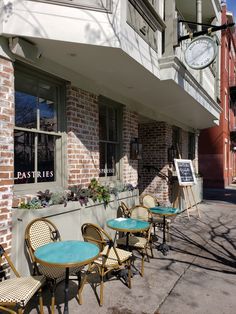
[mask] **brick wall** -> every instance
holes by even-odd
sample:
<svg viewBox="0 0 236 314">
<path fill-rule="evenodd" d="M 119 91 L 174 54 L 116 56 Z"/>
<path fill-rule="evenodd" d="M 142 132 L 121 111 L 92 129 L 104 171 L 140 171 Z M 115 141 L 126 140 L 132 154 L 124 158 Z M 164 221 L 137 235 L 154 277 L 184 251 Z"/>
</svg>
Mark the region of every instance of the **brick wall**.
<svg viewBox="0 0 236 314">
<path fill-rule="evenodd" d="M 138 182 L 138 160 L 131 160 L 130 157 L 130 143 L 133 138 L 138 138 L 138 117 L 136 113 L 135 112 L 131 112 L 126 109 L 124 109 L 123 114 L 123 172 L 122 170 L 123 178 L 123 182 L 127 184 L 128 183 L 134 185 L 132 186 L 136 186 Z"/>
<path fill-rule="evenodd" d="M 13 193 L 14 162 L 13 161 L 14 153 L 13 138 L 14 116 L 14 75 L 12 62 L 0 57 L 0 243 L 4 245 L 7 249 L 11 247 L 11 213 Z"/>
<path fill-rule="evenodd" d="M 99 122 L 98 101 L 98 97 L 95 95 L 80 89 L 67 85 L 67 130 L 68 134 L 67 145 L 68 171 L 68 186 L 77 185 L 87 186 L 92 178 L 98 178 L 99 174 Z M 122 125 L 123 129 L 123 149 L 122 164 L 121 168 L 122 174 L 122 179 L 124 183 L 130 183 L 135 186 L 137 185 L 138 173 L 137 175 L 138 164 L 138 160 L 130 160 L 130 142 L 132 138 L 138 138 L 138 118 L 136 113 L 131 112 L 124 108 Z"/>
<path fill-rule="evenodd" d="M 91 179 L 95 177 L 98 178 L 99 172 L 99 142 L 98 101 L 97 96 L 77 88 L 72 87 L 68 84 L 67 89 L 67 130 L 68 134 L 67 145 L 68 171 L 68 185 L 78 185 L 87 186 Z"/>
<path fill-rule="evenodd" d="M 155 195 L 161 201 L 159 202 L 167 203 L 171 201 L 171 190 L 167 181 L 163 175 L 168 175 L 170 170 L 168 162 L 168 149 L 172 144 L 172 127 L 164 122 L 157 122 L 151 123 L 140 124 L 139 129 L 139 137 L 143 145 L 142 159 L 139 163 L 139 183 L 140 193 L 151 193 Z M 145 168 L 145 166 L 149 166 L 157 168 L 156 170 L 151 168 L 149 169 Z M 158 175 L 158 168 L 160 171 Z"/>
</svg>

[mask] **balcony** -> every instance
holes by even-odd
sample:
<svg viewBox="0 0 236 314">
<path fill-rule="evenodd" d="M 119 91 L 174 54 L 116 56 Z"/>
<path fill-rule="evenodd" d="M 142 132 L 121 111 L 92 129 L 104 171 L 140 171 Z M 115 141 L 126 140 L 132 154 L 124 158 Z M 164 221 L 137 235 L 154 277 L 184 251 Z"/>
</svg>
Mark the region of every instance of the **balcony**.
<svg viewBox="0 0 236 314">
<path fill-rule="evenodd" d="M 217 12 L 220 12 L 221 8 L 219 0 L 215 0 L 207 1 L 203 0 L 202 3 L 202 12 L 203 14 L 202 19 L 202 23 L 209 24 L 211 24 L 213 19 L 217 16 Z M 178 10 L 184 18 L 185 20 L 192 21 L 196 21 L 196 0 L 187 0 L 189 1 L 176 0 L 176 6 Z"/>
</svg>

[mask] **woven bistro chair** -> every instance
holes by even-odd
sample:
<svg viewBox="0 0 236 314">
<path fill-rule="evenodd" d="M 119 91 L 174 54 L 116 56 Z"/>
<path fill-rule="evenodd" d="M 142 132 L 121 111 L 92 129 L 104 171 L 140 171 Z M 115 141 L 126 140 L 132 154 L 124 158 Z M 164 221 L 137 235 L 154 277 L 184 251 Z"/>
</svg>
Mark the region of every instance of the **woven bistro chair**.
<svg viewBox="0 0 236 314">
<path fill-rule="evenodd" d="M 149 262 L 149 257 L 148 250 L 150 250 L 152 258 L 153 256 L 152 244 L 151 235 L 151 225 L 150 223 L 150 228 L 146 231 L 138 235 L 134 234 L 130 234 L 129 237 L 129 247 L 135 249 L 140 252 L 141 256 L 142 256 L 141 265 L 141 271 L 140 273 L 142 277 L 144 274 L 144 266 L 145 256 Z M 130 218 L 151 222 L 152 220 L 152 215 L 148 208 L 144 206 L 140 205 L 135 205 L 131 210 L 131 214 Z M 117 239 L 117 245 L 125 246 L 126 244 L 126 236 Z"/>
<path fill-rule="evenodd" d="M 131 211 L 129 207 L 122 201 L 121 200 L 119 207 L 120 211 L 122 215 L 122 217 L 128 218 L 129 216 L 130 218 L 131 212 Z"/>
<path fill-rule="evenodd" d="M 6 279 L 0 282 L 0 313 L 4 312 L 13 313 L 23 314 L 27 304 L 37 292 L 39 296 L 40 314 L 43 314 L 43 302 L 42 298 L 41 289 L 45 281 L 45 276 L 35 276 L 21 277 L 14 266 L 10 258 L 4 249 L 2 245 L 0 245 L 0 270 L 1 280 L 2 278 Z M 9 266 L 11 268 L 15 276 L 9 279 L 7 279 L 6 270 Z"/>
<path fill-rule="evenodd" d="M 140 198 L 140 204 L 141 204 L 149 208 L 152 207 L 159 206 L 160 204 L 158 200 L 154 195 L 150 194 L 141 194 L 139 200 Z"/>
<path fill-rule="evenodd" d="M 151 194 L 144 194 L 140 196 L 140 203 L 145 206 L 149 208 L 153 207 L 160 206 L 160 204 L 155 196 Z M 152 222 L 154 230 L 154 235 L 156 234 L 155 230 L 157 226 L 158 227 L 162 229 L 163 227 L 163 217 L 161 217 L 157 215 L 153 215 Z M 170 231 L 171 219 L 167 218 L 166 219 L 166 225 L 167 241 L 170 241 Z"/>
<path fill-rule="evenodd" d="M 103 304 L 104 278 L 110 271 L 115 270 L 120 270 L 124 268 L 128 268 L 128 287 L 131 288 L 131 259 L 132 253 L 128 251 L 121 249 L 116 248 L 113 241 L 107 232 L 97 225 L 89 223 L 86 223 L 82 225 L 81 229 L 84 240 L 89 242 L 94 243 L 98 246 L 100 250 L 100 254 L 98 258 L 89 265 L 88 270 L 83 279 L 79 290 L 78 297 L 79 303 L 82 304 L 82 291 L 85 284 L 87 280 L 87 275 L 95 270 L 97 271 L 100 276 L 100 306 L 104 305 Z"/>
<path fill-rule="evenodd" d="M 25 241 L 26 245 L 32 265 L 33 269 L 33 274 L 44 274 L 49 284 L 49 287 L 52 295 L 51 300 L 51 313 L 54 313 L 55 301 L 55 291 L 58 283 L 65 279 L 65 272 L 64 268 L 53 266 L 45 266 L 40 264 L 36 262 L 35 258 L 34 253 L 37 248 L 41 246 L 52 242 L 61 241 L 61 237 L 59 231 L 55 225 L 49 220 L 44 218 L 37 218 L 29 223 L 26 228 L 25 233 Z M 77 274 L 80 283 L 80 273 L 81 267 L 76 267 L 74 268 L 70 268 L 70 274 Z"/>
</svg>

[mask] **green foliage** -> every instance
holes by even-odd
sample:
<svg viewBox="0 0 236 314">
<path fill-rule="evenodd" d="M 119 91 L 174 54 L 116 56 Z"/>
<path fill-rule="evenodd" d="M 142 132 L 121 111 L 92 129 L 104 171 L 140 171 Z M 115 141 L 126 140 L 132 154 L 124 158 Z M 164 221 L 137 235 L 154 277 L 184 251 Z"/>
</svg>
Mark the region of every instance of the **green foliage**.
<svg viewBox="0 0 236 314">
<path fill-rule="evenodd" d="M 20 204 L 20 208 L 25 209 L 37 209 L 42 208 L 41 201 L 37 198 L 33 198 L 33 199 L 26 203 L 22 203 Z"/>
<path fill-rule="evenodd" d="M 90 191 L 90 195 L 94 202 L 98 201 L 100 202 L 104 202 L 105 206 L 109 203 L 110 199 L 110 195 L 109 188 L 100 184 L 97 179 L 93 178 L 90 183 L 88 187 L 89 191 Z"/>
<path fill-rule="evenodd" d="M 105 207 L 109 202 L 112 193 L 117 196 L 119 192 L 127 191 L 131 191 L 136 188 L 129 184 L 124 185 L 121 183 L 115 184 L 108 186 L 102 185 L 97 179 L 93 178 L 87 188 L 83 188 L 80 186 L 74 186 L 69 188 L 69 190 L 62 192 L 51 192 L 47 188 L 44 192 L 40 191 L 37 193 L 37 197 L 34 198 L 30 201 L 26 203 L 21 203 L 19 207 L 27 209 L 36 209 L 44 207 L 48 207 L 51 205 L 63 204 L 66 206 L 68 201 L 79 201 L 81 205 L 87 205 L 90 197 L 94 202 L 105 203 Z"/>
<path fill-rule="evenodd" d="M 51 205 L 64 204 L 66 207 L 67 201 L 67 196 L 65 192 L 55 192 L 57 193 L 52 193 L 51 197 L 49 201 L 49 205 Z"/>
</svg>

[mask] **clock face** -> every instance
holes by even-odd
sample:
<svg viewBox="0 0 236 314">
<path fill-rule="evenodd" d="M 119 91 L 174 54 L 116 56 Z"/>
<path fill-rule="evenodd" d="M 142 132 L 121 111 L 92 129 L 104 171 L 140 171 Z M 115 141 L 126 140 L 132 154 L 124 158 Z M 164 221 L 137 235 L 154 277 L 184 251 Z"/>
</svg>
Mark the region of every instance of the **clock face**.
<svg viewBox="0 0 236 314">
<path fill-rule="evenodd" d="M 216 56 L 217 47 L 215 41 L 210 37 L 204 36 L 202 36 L 195 39 L 190 43 L 185 52 L 185 60 L 186 62 L 189 66 L 190 67 L 194 69 L 202 69 L 210 65 L 214 60 Z"/>
</svg>

